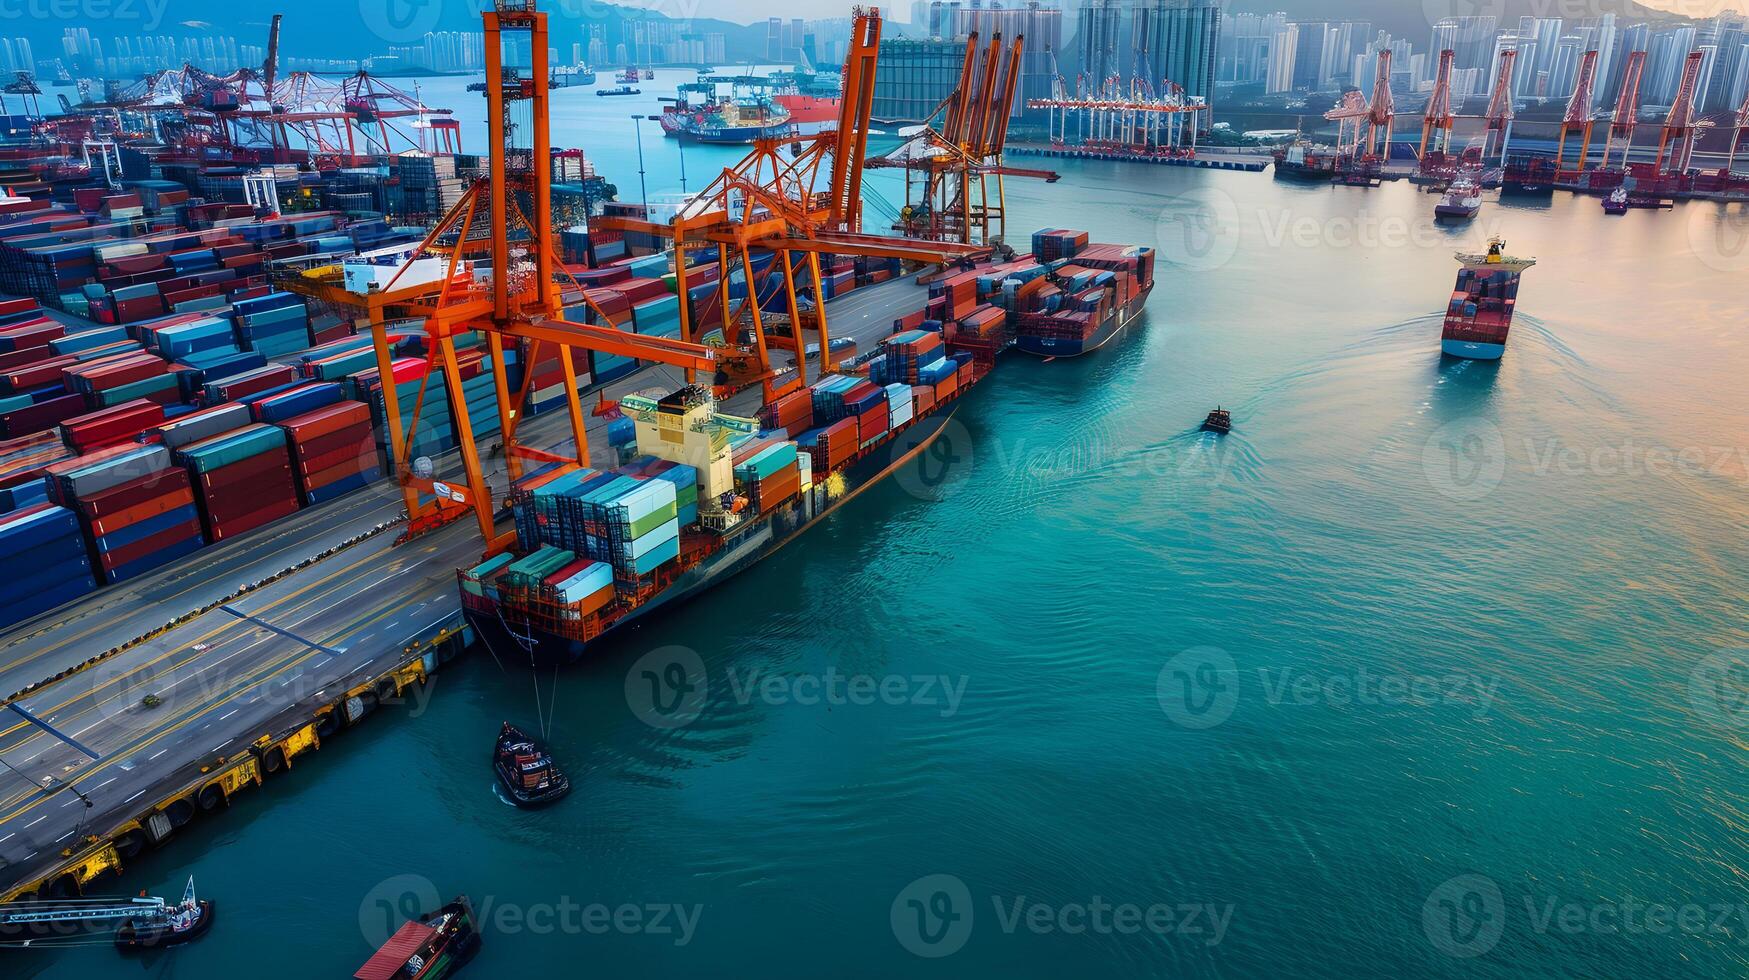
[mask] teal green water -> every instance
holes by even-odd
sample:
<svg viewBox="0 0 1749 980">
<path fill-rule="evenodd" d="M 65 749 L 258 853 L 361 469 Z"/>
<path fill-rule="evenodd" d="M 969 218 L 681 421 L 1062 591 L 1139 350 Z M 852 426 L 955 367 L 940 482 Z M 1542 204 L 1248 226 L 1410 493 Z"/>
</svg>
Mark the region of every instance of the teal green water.
<svg viewBox="0 0 1749 980">
<path fill-rule="evenodd" d="M 1277 185 L 1267 176 L 1069 164 L 1059 185 L 1010 183 L 1013 228 L 1086 227 L 1096 240 L 1160 244 L 1164 261 L 1144 326 L 1096 357 L 1050 364 L 1014 359 L 963 403 L 944 451 L 860 498 L 768 562 L 557 676 L 552 742 L 579 789 L 550 811 L 519 812 L 494 797 L 484 749 L 500 719 L 536 720 L 530 676 L 481 654 L 435 680 L 429 702 L 372 720 L 194 835 L 135 865 L 126 886 L 173 893 L 191 872 L 223 908 L 212 935 L 145 964 L 151 976 L 345 977 L 367 956 L 394 909 L 465 891 L 488 912 L 486 947 L 468 976 L 1623 976 L 1734 975 L 1749 969 L 1749 912 L 1744 912 L 1748 676 L 1730 650 L 1749 646 L 1749 440 L 1741 208 L 1698 205 L 1609 219 L 1593 200 L 1560 196 L 1544 207 L 1489 205 L 1470 230 L 1433 230 L 1431 199 L 1404 185 L 1369 191 Z M 1453 278 L 1452 249 L 1496 228 L 1542 263 L 1525 277 L 1519 323 L 1499 365 L 1440 360 L 1437 313 Z M 26 976 L 128 975 L 108 949 L 12 958 Z M 635 149 L 594 137 L 570 114 L 557 132 L 581 140 L 623 191 L 635 185 Z M 647 684 L 694 654 L 705 673 L 693 695 Z M 1216 402 L 1234 410 L 1237 431 L 1222 441 L 1194 430 Z"/>
</svg>

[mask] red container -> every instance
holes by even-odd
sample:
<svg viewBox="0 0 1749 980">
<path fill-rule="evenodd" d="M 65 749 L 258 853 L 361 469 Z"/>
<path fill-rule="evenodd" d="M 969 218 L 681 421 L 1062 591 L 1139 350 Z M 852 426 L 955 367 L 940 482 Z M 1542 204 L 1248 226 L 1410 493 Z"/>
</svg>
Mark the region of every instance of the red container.
<svg viewBox="0 0 1749 980">
<path fill-rule="evenodd" d="M 367 471 L 372 467 L 348 462 L 341 465 L 309 474 L 304 478 L 303 489 L 307 491 L 321 488 Z"/>
<path fill-rule="evenodd" d="M 194 497 L 191 490 L 184 488 L 169 492 L 115 512 L 105 517 L 87 519 L 86 525 L 92 537 L 103 536 L 182 507 L 194 504 Z"/>
<path fill-rule="evenodd" d="M 17 351 L 0 353 L 0 374 L 14 369 L 27 367 L 56 356 L 51 348 L 45 345 L 25 348 Z"/>
<path fill-rule="evenodd" d="M 289 485 L 290 464 L 283 452 L 270 451 L 199 475 L 197 479 L 203 494 L 214 491 L 225 491 L 241 481 L 261 475 L 282 472 L 287 475 L 286 485 Z"/>
<path fill-rule="evenodd" d="M 357 401 L 344 401 L 333 405 L 323 407 L 279 423 L 293 442 L 301 443 L 363 423 L 368 426 L 370 422 L 369 406 Z"/>
<path fill-rule="evenodd" d="M 159 497 L 179 493 L 190 493 L 189 501 L 193 501 L 188 472 L 180 467 L 170 467 L 151 474 L 147 474 L 102 491 L 79 498 L 78 505 L 80 511 L 89 517 L 101 518 L 116 514 Z"/>
<path fill-rule="evenodd" d="M 66 419 L 87 412 L 88 406 L 82 395 L 71 394 L 51 399 L 23 408 L 0 414 L 0 436 L 15 437 L 46 430 Z"/>
<path fill-rule="evenodd" d="M 888 431 L 890 420 L 890 408 L 888 403 L 882 403 L 864 413 L 858 420 L 859 436 L 860 442 L 865 443 L 878 437 Z"/>
<path fill-rule="evenodd" d="M 65 442 L 69 447 L 82 453 L 130 441 L 142 432 L 164 422 L 163 406 L 144 399 L 136 399 L 121 405 L 66 420 L 61 425 Z"/>
<path fill-rule="evenodd" d="M 50 358 L 28 366 L 11 370 L 0 376 L 0 389 L 10 392 L 26 391 L 62 381 L 62 371 L 67 367 L 78 363 L 77 358 L 70 355 L 63 355 Z"/>
<path fill-rule="evenodd" d="M 298 500 L 294 497 L 288 500 L 279 501 L 250 513 L 219 522 L 215 522 L 209 529 L 209 541 L 216 542 L 243 534 L 285 518 L 296 512 L 298 508 Z"/>
</svg>

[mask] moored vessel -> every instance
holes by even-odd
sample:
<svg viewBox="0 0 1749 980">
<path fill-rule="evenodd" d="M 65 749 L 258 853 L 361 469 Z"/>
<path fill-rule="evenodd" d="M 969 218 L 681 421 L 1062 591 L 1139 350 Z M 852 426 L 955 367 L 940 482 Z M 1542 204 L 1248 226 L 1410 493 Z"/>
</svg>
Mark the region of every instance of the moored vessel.
<svg viewBox="0 0 1749 980">
<path fill-rule="evenodd" d="M 1537 263 L 1535 259 L 1506 255 L 1504 239 L 1494 238 L 1485 253 L 1459 253 L 1455 256 L 1461 265 L 1444 320 L 1441 351 L 1450 356 L 1478 360 L 1498 360 L 1503 354 L 1515 312 L 1519 283 L 1523 272 Z"/>
<path fill-rule="evenodd" d="M 1327 182 L 1336 178 L 1338 153 L 1335 149 L 1315 144 L 1308 140 L 1300 139 L 1274 152 L 1274 174 L 1276 178 L 1308 182 Z"/>
<path fill-rule="evenodd" d="M 626 96 L 635 96 L 641 94 L 641 90 L 631 85 L 622 83 L 612 88 L 604 89 L 597 89 L 595 95 L 603 97 Z"/>
<path fill-rule="evenodd" d="M 1480 211 L 1482 204 L 1482 190 L 1480 185 L 1472 176 L 1464 175 L 1453 181 L 1435 208 L 1436 216 L 1443 219 L 1466 220 L 1474 218 Z"/>
<path fill-rule="evenodd" d="M 718 144 L 746 144 L 758 139 L 779 137 L 790 133 L 790 114 L 782 104 L 774 100 L 758 85 L 736 83 L 732 94 L 725 96 L 717 94 L 717 82 L 705 78 L 678 86 L 677 97 L 662 111 L 661 124 L 665 134 L 679 139 Z"/>
<path fill-rule="evenodd" d="M 1502 174 L 1501 189 L 1503 194 L 1528 197 L 1548 197 L 1553 195 L 1559 174 L 1555 161 L 1545 156 L 1515 156 L 1508 161 Z"/>
<path fill-rule="evenodd" d="M 115 936 L 116 947 L 124 951 L 153 949 L 180 945 L 194 940 L 205 934 L 211 927 L 215 913 L 212 901 L 196 898 L 193 877 L 189 878 L 181 903 L 148 916 L 124 920 L 117 929 Z"/>
<path fill-rule="evenodd" d="M 1626 214 L 1630 207 L 1629 193 L 1625 187 L 1617 187 L 1602 201 L 1602 206 L 1605 213 L 1611 215 L 1621 215 Z"/>
</svg>

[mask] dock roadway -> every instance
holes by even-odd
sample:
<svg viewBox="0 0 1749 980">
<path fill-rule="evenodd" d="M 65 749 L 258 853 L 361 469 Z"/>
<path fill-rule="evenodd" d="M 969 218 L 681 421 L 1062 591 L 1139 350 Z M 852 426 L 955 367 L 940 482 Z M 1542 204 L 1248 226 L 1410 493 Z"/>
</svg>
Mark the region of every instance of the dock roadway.
<svg viewBox="0 0 1749 980">
<path fill-rule="evenodd" d="M 0 635 L 0 752 L 0 898 L 57 874 L 137 822 L 186 820 L 187 800 L 200 801 L 203 786 L 234 770 L 242 783 L 254 782 L 252 746 L 302 729 L 326 706 L 413 663 L 433 639 L 460 626 L 455 569 L 478 560 L 482 544 L 470 519 L 397 547 L 395 527 L 318 558 L 335 546 L 398 518 L 402 502 L 387 480 L 334 506 L 308 510 L 257 534 L 198 553 L 193 562 L 103 591 Z M 863 352 L 889 334 L 894 316 L 921 307 L 925 290 L 907 279 L 858 290 L 828 306 L 835 335 L 855 338 Z M 528 443 L 558 451 L 569 447 L 568 421 L 560 411 L 524 423 Z M 681 382 L 680 371 L 658 365 L 609 386 L 608 397 Z M 590 419 L 590 443 L 600 463 L 607 449 L 605 420 Z M 151 638 L 80 668 L 113 648 L 148 634 Z M 747 412 L 754 397 L 741 396 L 729 408 Z M 271 580 L 232 599 L 242 586 Z M 55 730 L 47 733 L 17 708 Z M 500 464 L 489 471 L 502 486 Z"/>
</svg>

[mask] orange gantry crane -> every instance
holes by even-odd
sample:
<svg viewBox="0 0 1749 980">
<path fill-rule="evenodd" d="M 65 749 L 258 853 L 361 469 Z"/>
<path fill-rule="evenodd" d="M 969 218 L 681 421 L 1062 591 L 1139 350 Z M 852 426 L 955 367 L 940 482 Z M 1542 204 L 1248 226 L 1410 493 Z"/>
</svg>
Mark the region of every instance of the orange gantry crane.
<svg viewBox="0 0 1749 980">
<path fill-rule="evenodd" d="M 340 270 L 330 266 L 282 277 L 285 287 L 333 306 L 351 309 L 370 328 L 384 391 L 384 412 L 396 471 L 409 513 L 408 535 L 419 534 L 473 513 L 491 552 L 511 547 L 515 535 L 495 533 L 494 504 L 466 407 L 453 413 L 466 486 L 462 488 L 417 471 L 410 456 L 418 419 L 434 373 L 441 374 L 454 398 L 463 390 L 454 340 L 458 333 L 481 330 L 487 340 L 509 479 L 518 479 L 524 460 L 588 462 L 588 443 L 572 352 L 583 349 L 677 365 L 690 371 L 715 369 L 716 353 L 695 343 L 626 333 L 591 302 L 600 323 L 582 324 L 562 320 L 560 265 L 552 225 L 550 194 L 552 156 L 548 131 L 547 14 L 536 10 L 532 0 L 500 0 L 484 14 L 490 166 L 384 284 L 359 291 L 346 288 Z M 564 457 L 518 445 L 516 433 L 532 372 L 525 372 L 524 391 L 511 391 L 505 368 L 506 345 L 528 344 L 531 362 L 541 357 L 541 345 L 553 345 L 565 374 L 573 451 Z M 386 329 L 392 321 L 422 320 L 428 352 L 409 426 L 403 423 Z M 504 69 L 502 51 L 508 34 L 534 61 L 527 76 Z"/>
<path fill-rule="evenodd" d="M 1025 36 L 1017 35 L 1006 49 L 1000 33 L 993 34 L 987 47 L 981 47 L 978 32 L 968 35 L 960 77 L 955 89 L 895 151 L 867 160 L 870 168 L 898 168 L 906 170 L 906 201 L 894 230 L 922 239 L 965 244 L 999 242 L 1006 236 L 1004 176 L 1034 177 L 1054 182 L 1059 177 L 1054 171 L 1008 167 L 1002 159 L 1021 72 Z"/>
<path fill-rule="evenodd" d="M 855 8 L 836 128 L 815 135 L 756 139 L 751 152 L 678 208 L 670 221 L 614 217 L 593 219 L 591 228 L 652 235 L 672 243 L 683 334 L 689 339 L 695 315 L 691 309 L 688 256 L 700 253 L 717 264 L 711 313 L 721 315 L 723 342 L 716 349 L 725 361 L 736 363 L 735 387 L 759 383 L 766 401 L 807 382 L 807 339 L 810 331 L 818 335 L 821 372 L 836 367 L 823 299 L 822 255 L 884 257 L 919 263 L 945 263 L 988 252 L 984 246 L 866 234 L 862 226 L 863 176 L 873 102 L 876 64 L 882 24 L 879 10 Z M 792 351 L 796 375 L 781 382 L 770 357 L 773 345 Z M 773 277 L 782 285 L 782 312 L 760 305 Z M 737 276 L 745 291 L 738 301 L 731 296 Z"/>
<path fill-rule="evenodd" d="M 1594 125 L 1592 103 L 1600 51 L 1590 50 L 1583 55 L 1575 87 L 1566 109 L 1558 136 L 1556 164 L 1557 171 L 1563 169 L 1568 146 L 1568 138 L 1571 131 L 1578 129 L 1582 135 L 1578 152 L 1578 168 L 1582 173 L 1587 166 Z"/>
<path fill-rule="evenodd" d="M 1502 50 L 1488 108 L 1485 113 L 1486 128 L 1483 141 L 1482 158 L 1485 163 L 1492 156 L 1496 137 L 1498 135 L 1499 159 L 1504 161 L 1509 149 L 1512 126 L 1515 119 L 1515 100 L 1512 87 L 1513 72 L 1518 53 L 1516 49 Z"/>
<path fill-rule="evenodd" d="M 1725 172 L 1729 174 L 1734 172 L 1736 160 L 1742 144 L 1744 132 L 1749 129 L 1749 93 L 1746 93 L 1744 101 L 1735 114 L 1732 139 L 1730 144 Z"/>
<path fill-rule="evenodd" d="M 1679 88 L 1661 131 L 1659 144 L 1653 161 L 1655 172 L 1681 174 L 1688 170 L 1699 131 L 1711 126 L 1710 122 L 1696 121 L 1696 101 L 1700 77 L 1706 58 L 1705 52 L 1693 51 L 1687 56 Z"/>
<path fill-rule="evenodd" d="M 1629 53 L 1624 69 L 1622 85 L 1610 126 L 1606 136 L 1602 167 L 1609 167 L 1617 139 L 1622 142 L 1622 161 L 1624 165 L 1628 162 L 1638 118 L 1647 55 L 1646 51 L 1634 51 Z"/>
<path fill-rule="evenodd" d="M 1438 137 L 1434 141 L 1437 153 L 1448 154 L 1456 119 L 1452 105 L 1452 81 L 1455 65 L 1455 51 L 1448 49 L 1441 52 L 1432 93 L 1424 113 L 1423 130 L 1417 156 L 1426 159 L 1431 139 L 1437 131 Z"/>
</svg>

